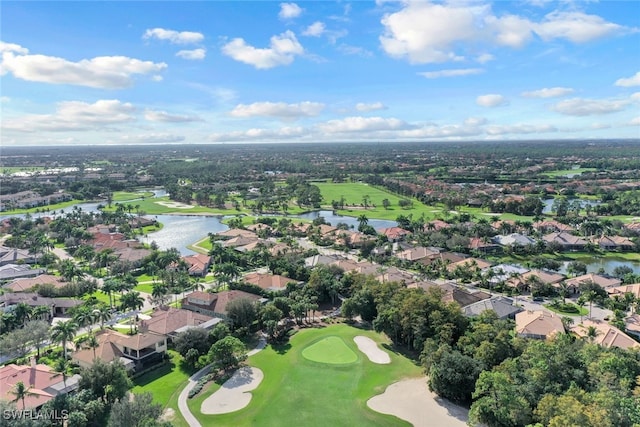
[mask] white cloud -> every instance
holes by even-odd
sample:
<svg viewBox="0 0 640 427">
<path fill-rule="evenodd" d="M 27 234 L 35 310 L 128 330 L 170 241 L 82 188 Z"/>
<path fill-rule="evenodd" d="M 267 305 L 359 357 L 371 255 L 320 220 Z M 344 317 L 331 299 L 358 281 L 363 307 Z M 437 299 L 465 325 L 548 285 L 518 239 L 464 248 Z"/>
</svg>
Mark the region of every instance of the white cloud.
<svg viewBox="0 0 640 427">
<path fill-rule="evenodd" d="M 629 123 L 630 125 L 635 126 L 640 126 L 640 116 L 633 118 Z"/>
<path fill-rule="evenodd" d="M 184 31 L 180 32 L 161 28 L 155 28 L 153 29 L 147 29 L 142 37 L 145 39 L 151 39 L 166 40 L 173 44 L 189 44 L 202 42 L 204 39 L 204 34 L 197 32 Z"/>
<path fill-rule="evenodd" d="M 425 2 L 408 2 L 403 9 L 397 12 L 384 15 L 381 21 L 385 29 L 380 39 L 383 50 L 392 57 L 408 59 L 412 63 L 429 63 L 449 61 L 460 57 L 451 48 L 456 42 L 473 39 L 478 35 L 474 22 L 486 10 L 486 6 L 461 7 L 448 5 L 432 4 Z"/>
<path fill-rule="evenodd" d="M 189 60 L 201 60 L 205 58 L 206 54 L 206 49 L 202 48 L 197 48 L 199 49 L 189 50 L 180 50 L 180 51 L 176 53 L 176 56 Z"/>
<path fill-rule="evenodd" d="M 303 35 L 307 36 L 318 37 L 322 35 L 325 31 L 326 30 L 325 25 L 325 24 L 319 21 L 317 21 L 307 27 L 302 33 Z"/>
<path fill-rule="evenodd" d="M 160 75 L 153 75 L 152 78 L 153 81 L 158 82 L 162 81 L 163 79 L 164 78 Z"/>
<path fill-rule="evenodd" d="M 354 55 L 364 57 L 372 57 L 374 53 L 362 47 L 354 46 L 345 44 L 341 44 L 337 46 L 337 50 L 342 53 L 348 55 Z"/>
<path fill-rule="evenodd" d="M 27 54 L 15 55 L 15 52 L 21 49 L 13 49 L 2 53 L 2 61 L 0 65 L 0 75 L 10 73 L 15 77 L 23 80 L 57 84 L 67 84 L 107 89 L 119 89 L 131 86 L 133 82 L 132 76 L 138 74 L 148 74 L 158 72 L 168 67 L 165 63 L 156 63 L 123 56 L 106 56 L 72 62 L 62 58 L 43 55 L 33 55 Z"/>
<path fill-rule="evenodd" d="M 301 46 L 293 32 L 288 30 L 280 35 L 270 37 L 270 48 L 256 48 L 248 44 L 241 38 L 236 38 L 222 47 L 222 51 L 225 55 L 229 56 L 238 61 L 252 65 L 258 69 L 267 69 L 282 65 L 288 65 L 292 63 L 296 55 L 300 55 L 304 53 L 304 48 Z"/>
<path fill-rule="evenodd" d="M 576 98 L 566 100 L 562 101 L 552 106 L 552 110 L 562 114 L 574 116 L 583 116 L 609 114 L 623 110 L 631 102 L 627 100 L 603 100 Z"/>
<path fill-rule="evenodd" d="M 488 25 L 489 30 L 493 32 L 493 36 L 497 44 L 517 48 L 521 47 L 532 39 L 532 29 L 533 25 L 529 20 L 513 15 L 508 15 L 503 17 L 498 18 L 494 16 L 488 16 L 485 20 Z"/>
<path fill-rule="evenodd" d="M 633 101 L 640 102 L 640 92 L 634 92 L 630 97 L 631 100 Z"/>
<path fill-rule="evenodd" d="M 376 103 L 357 103 L 356 106 L 356 110 L 360 111 L 361 112 L 368 112 L 372 111 L 383 110 L 387 108 L 383 103 L 379 102 L 374 102 Z"/>
<path fill-rule="evenodd" d="M 10 43 L 8 43 L 0 41 L 0 53 L 9 52 L 14 52 L 23 55 L 28 54 L 29 50 L 28 49 L 16 44 Z"/>
<path fill-rule="evenodd" d="M 483 73 L 485 69 L 479 68 L 467 68 L 465 69 L 451 69 L 443 70 L 428 72 L 421 72 L 417 73 L 417 74 L 427 78 L 432 79 L 444 77 L 451 77 L 473 75 Z"/>
<path fill-rule="evenodd" d="M 624 28 L 620 25 L 605 21 L 604 19 L 596 15 L 588 15 L 582 12 L 567 12 L 555 11 L 545 16 L 543 21 L 534 25 L 534 31 L 544 40 L 548 40 L 558 38 L 563 38 L 575 43 L 582 43 L 623 31 Z"/>
<path fill-rule="evenodd" d="M 483 125 L 487 123 L 487 121 L 485 118 L 473 117 L 469 117 L 471 118 L 467 118 L 464 122 L 464 124 L 471 126 L 478 126 Z"/>
<path fill-rule="evenodd" d="M 300 16 L 303 10 L 295 3 L 280 3 L 280 11 L 278 15 L 280 19 L 291 19 Z"/>
<path fill-rule="evenodd" d="M 506 105 L 508 102 L 504 96 L 497 94 L 488 94 L 486 95 L 478 96 L 476 100 L 477 104 L 484 107 L 495 107 L 499 106 Z"/>
<path fill-rule="evenodd" d="M 165 111 L 146 110 L 144 114 L 145 119 L 149 121 L 158 122 L 168 122 L 175 123 L 188 122 L 201 121 L 201 119 L 195 116 L 179 115 L 169 113 Z"/>
<path fill-rule="evenodd" d="M 267 141 L 272 141 L 285 140 L 293 138 L 300 138 L 309 132 L 304 127 L 284 127 L 279 129 L 268 129 L 254 128 L 243 131 L 235 131 L 227 133 L 215 133 L 210 135 L 209 139 L 214 142 L 250 141 L 254 142 Z"/>
<path fill-rule="evenodd" d="M 285 120 L 295 120 L 304 117 L 309 117 L 316 116 L 321 113 L 325 106 L 324 104 L 320 103 L 306 101 L 299 103 L 293 104 L 266 102 L 258 102 L 251 104 L 239 104 L 229 113 L 235 117 L 252 117 L 259 116 L 274 117 Z"/>
<path fill-rule="evenodd" d="M 406 59 L 411 63 L 435 63 L 465 59 L 459 51 L 468 47 L 472 52 L 478 44 L 486 44 L 519 48 L 533 40 L 535 34 L 546 41 L 557 39 L 565 39 L 575 43 L 582 43 L 603 37 L 632 30 L 617 24 L 609 22 L 596 15 L 589 15 L 578 11 L 568 12 L 555 11 L 548 14 L 539 22 L 532 21 L 528 17 L 509 14 L 497 17 L 491 10 L 491 5 L 465 1 L 455 1 L 440 3 L 431 3 L 427 1 L 406 1 L 401 3 L 401 9 L 395 12 L 385 14 L 381 20 L 384 30 L 379 39 L 383 50 L 392 57 Z M 480 63 L 494 58 L 488 53 L 477 58 Z"/>
<path fill-rule="evenodd" d="M 622 78 L 618 79 L 615 83 L 616 86 L 629 87 L 636 86 L 640 86 L 640 72 L 637 72 L 636 74 L 628 78 Z"/>
<path fill-rule="evenodd" d="M 131 114 L 136 110 L 131 103 L 123 103 L 118 100 L 99 100 L 92 104 L 79 101 L 67 101 L 58 103 L 55 114 L 28 115 L 12 119 L 8 118 L 3 120 L 2 127 L 6 129 L 26 132 L 47 131 L 65 131 L 94 130 L 98 128 L 132 121 L 136 118 Z"/>
<path fill-rule="evenodd" d="M 317 128 L 326 133 L 341 133 L 360 132 L 381 131 L 407 129 L 413 127 L 404 121 L 394 118 L 370 117 L 357 117 L 349 117 L 338 120 L 331 120 L 317 125 Z"/>
<path fill-rule="evenodd" d="M 1 96 L 0 99 L 0 103 L 9 103 L 11 100 L 11 98 L 6 96 Z"/>
<path fill-rule="evenodd" d="M 513 125 L 491 125 L 486 127 L 485 130 L 487 134 L 492 136 L 510 134 L 523 134 L 544 133 L 557 132 L 557 128 L 551 125 L 538 125 L 518 124 Z"/>
<path fill-rule="evenodd" d="M 491 61 L 495 59 L 495 57 L 494 55 L 485 53 L 480 55 L 476 58 L 476 61 L 482 64 L 484 64 Z"/>
<path fill-rule="evenodd" d="M 528 98 L 548 98 L 565 96 L 565 95 L 573 93 L 575 89 L 563 87 L 554 87 L 552 88 L 545 88 L 537 90 L 524 92 L 521 95 Z"/>
<path fill-rule="evenodd" d="M 112 143 L 121 144 L 152 144 L 175 143 L 182 142 L 185 140 L 185 136 L 166 133 L 150 133 L 148 134 L 126 135 L 121 136 L 118 141 L 112 141 Z"/>
</svg>

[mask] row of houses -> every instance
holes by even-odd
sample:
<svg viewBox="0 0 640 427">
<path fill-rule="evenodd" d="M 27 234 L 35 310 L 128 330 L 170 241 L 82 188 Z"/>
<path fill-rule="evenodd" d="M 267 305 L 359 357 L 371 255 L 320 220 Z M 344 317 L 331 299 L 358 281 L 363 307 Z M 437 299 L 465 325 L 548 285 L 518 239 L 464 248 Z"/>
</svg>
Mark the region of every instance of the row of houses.
<svg viewBox="0 0 640 427">
<path fill-rule="evenodd" d="M 41 196 L 37 193 L 33 191 L 23 191 L 17 193 L 2 195 L 0 195 L 0 212 L 17 209 L 24 209 L 45 206 L 72 200 L 73 198 L 71 194 L 61 191 L 45 196 Z"/>
</svg>

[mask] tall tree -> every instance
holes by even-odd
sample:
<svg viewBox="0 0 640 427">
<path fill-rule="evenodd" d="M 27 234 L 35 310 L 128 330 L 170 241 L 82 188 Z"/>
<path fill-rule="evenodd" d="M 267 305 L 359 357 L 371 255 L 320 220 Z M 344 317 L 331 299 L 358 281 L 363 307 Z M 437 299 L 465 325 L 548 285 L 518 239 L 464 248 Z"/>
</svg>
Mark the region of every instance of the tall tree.
<svg viewBox="0 0 640 427">
<path fill-rule="evenodd" d="M 69 320 L 64 322 L 60 322 L 51 327 L 51 337 L 54 342 L 59 342 L 62 344 L 64 357 L 66 360 L 67 356 L 67 342 L 72 341 L 76 334 L 78 329 L 78 325 L 73 320 Z"/>
</svg>

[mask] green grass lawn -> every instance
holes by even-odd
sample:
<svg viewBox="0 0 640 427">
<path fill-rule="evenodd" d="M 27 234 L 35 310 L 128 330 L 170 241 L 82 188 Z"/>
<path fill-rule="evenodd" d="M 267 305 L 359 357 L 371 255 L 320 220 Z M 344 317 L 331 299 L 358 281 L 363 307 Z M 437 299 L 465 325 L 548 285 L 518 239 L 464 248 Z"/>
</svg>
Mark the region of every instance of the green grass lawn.
<svg viewBox="0 0 640 427">
<path fill-rule="evenodd" d="M 153 286 L 152 283 L 146 283 L 140 284 L 140 283 L 134 287 L 134 291 L 135 290 L 139 292 L 143 292 L 146 293 L 151 294 L 153 290 Z"/>
<path fill-rule="evenodd" d="M 306 347 L 302 352 L 302 354 L 306 359 L 320 363 L 337 364 L 349 364 L 358 361 L 358 355 L 348 347 L 342 338 L 335 336 L 329 336 L 320 339 L 320 340 Z"/>
<path fill-rule="evenodd" d="M 134 200 L 136 199 L 140 199 L 144 197 L 153 197 L 154 193 L 149 191 L 141 192 L 136 192 L 118 191 L 113 193 L 113 203 L 118 202 L 133 201 L 137 202 L 133 206 L 142 200 Z"/>
<path fill-rule="evenodd" d="M 188 425 L 181 415 L 178 409 L 177 398 L 181 391 L 186 385 L 188 379 L 193 372 L 188 371 L 181 369 L 180 365 L 182 358 L 176 351 L 168 350 L 171 357 L 171 363 L 158 369 L 152 371 L 134 379 L 133 393 L 140 393 L 149 392 L 153 394 L 154 402 L 161 404 L 165 408 L 172 408 L 176 416 L 171 422 L 173 426 L 182 427 Z"/>
<path fill-rule="evenodd" d="M 583 307 L 580 307 L 573 303 L 566 303 L 565 305 L 573 308 L 573 311 L 567 311 L 557 307 L 551 304 L 544 304 L 545 308 L 556 313 L 569 316 L 583 316 L 588 315 L 589 312 L 587 308 Z"/>
<path fill-rule="evenodd" d="M 292 337 L 289 343 L 281 348 L 269 347 L 248 359 L 249 365 L 259 368 L 264 372 L 264 380 L 253 393 L 252 401 L 246 408 L 233 413 L 221 415 L 201 415 L 200 403 L 217 389 L 217 385 L 208 389 L 195 398 L 188 401 L 191 410 L 204 426 L 279 426 L 291 424 L 309 426 L 407 426 L 407 423 L 389 415 L 380 414 L 369 409 L 365 402 L 373 396 L 382 393 L 388 385 L 401 379 L 420 376 L 423 371 L 410 360 L 395 353 L 391 354 L 392 363 L 388 365 L 378 365 L 371 362 L 358 350 L 352 338 L 358 335 L 368 336 L 379 343 L 389 343 L 379 334 L 342 324 L 323 328 L 302 330 Z M 302 355 L 303 351 L 326 337 L 340 339 L 349 350 L 358 356 L 357 362 L 347 365 L 335 365 L 310 361 Z"/>
<path fill-rule="evenodd" d="M 542 174 L 549 176 L 550 177 L 560 177 L 565 176 L 571 174 L 579 174 L 585 172 L 592 172 L 598 170 L 595 168 L 579 168 L 575 169 L 567 169 L 563 170 L 547 171 Z"/>
<path fill-rule="evenodd" d="M 44 208 L 50 211 L 58 211 L 62 209 L 65 209 L 73 205 L 86 202 L 87 201 L 77 200 L 75 199 L 70 201 L 34 208 L 24 209 L 18 209 L 7 211 L 2 212 L 3 215 L 10 215 L 30 213 L 42 212 Z"/>
</svg>

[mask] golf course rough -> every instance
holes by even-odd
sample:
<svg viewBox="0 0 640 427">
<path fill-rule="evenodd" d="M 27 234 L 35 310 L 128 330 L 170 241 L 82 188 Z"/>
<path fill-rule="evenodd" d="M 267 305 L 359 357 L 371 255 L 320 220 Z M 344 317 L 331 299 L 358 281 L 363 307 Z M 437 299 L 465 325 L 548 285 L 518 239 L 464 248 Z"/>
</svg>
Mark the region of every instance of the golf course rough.
<svg viewBox="0 0 640 427">
<path fill-rule="evenodd" d="M 357 362 L 358 356 L 344 341 L 341 337 L 335 336 L 326 336 L 306 347 L 302 352 L 303 357 L 308 360 L 319 363 L 342 365 L 351 364 Z"/>
</svg>

